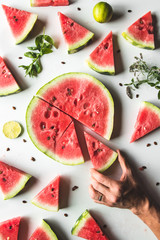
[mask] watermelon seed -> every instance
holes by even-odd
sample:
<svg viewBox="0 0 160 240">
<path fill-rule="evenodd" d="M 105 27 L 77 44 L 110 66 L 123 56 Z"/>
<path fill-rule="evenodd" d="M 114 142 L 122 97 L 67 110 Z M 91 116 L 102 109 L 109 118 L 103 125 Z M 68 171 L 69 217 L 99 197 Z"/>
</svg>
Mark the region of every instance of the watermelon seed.
<svg viewBox="0 0 160 240">
<path fill-rule="evenodd" d="M 25 139 L 23 139 L 23 142 L 27 142 L 27 140 Z"/>
<path fill-rule="evenodd" d="M 12 226 L 9 226 L 9 229 L 12 229 Z"/>
<path fill-rule="evenodd" d="M 100 233 L 100 231 L 96 231 L 96 233 Z"/>
<path fill-rule="evenodd" d="M 54 117 L 58 117 L 58 112 L 56 111 L 54 111 L 53 114 Z"/>
<path fill-rule="evenodd" d="M 158 144 L 155 140 L 154 145 L 158 145 Z"/>
<path fill-rule="evenodd" d="M 89 103 L 85 103 L 83 106 L 84 110 L 85 109 L 91 105 Z"/>
<path fill-rule="evenodd" d="M 56 98 L 55 95 L 52 99 L 53 103 L 56 99 Z"/>
<path fill-rule="evenodd" d="M 27 203 L 27 201 L 25 200 L 23 200 L 22 203 Z"/>
<path fill-rule="evenodd" d="M 79 11 L 81 11 L 81 8 L 79 7 L 76 9 Z"/>
<path fill-rule="evenodd" d="M 63 145 L 62 148 L 63 149 L 66 147 Z"/>
<path fill-rule="evenodd" d="M 54 129 L 54 126 L 51 126 L 50 129 Z"/>
<path fill-rule="evenodd" d="M 119 83 L 119 86 L 123 86 L 123 84 L 121 83 Z"/>
<path fill-rule="evenodd" d="M 136 94 L 136 98 L 140 97 L 139 96 L 139 94 Z"/>
<path fill-rule="evenodd" d="M 51 114 L 50 111 L 46 111 L 44 115 L 46 119 L 47 118 L 48 119 L 49 118 Z"/>
<path fill-rule="evenodd" d="M 31 157 L 32 162 L 33 161 L 35 161 L 37 160 L 33 157 Z"/>
<path fill-rule="evenodd" d="M 73 89 L 71 89 L 67 88 L 68 94 L 69 96 L 72 95 Z"/>
<path fill-rule="evenodd" d="M 14 110 L 16 110 L 16 107 L 14 106 L 11 108 Z"/>
<path fill-rule="evenodd" d="M 52 196 L 53 197 L 54 197 L 53 193 Z"/>
<path fill-rule="evenodd" d="M 40 125 L 40 127 L 42 130 L 46 128 L 46 123 L 45 122 L 41 122 Z"/>
<path fill-rule="evenodd" d="M 158 181 L 156 184 L 156 186 L 159 186 L 160 184 Z"/>
<path fill-rule="evenodd" d="M 74 22 L 73 22 L 70 24 L 71 28 L 74 24 Z"/>
<path fill-rule="evenodd" d="M 108 49 L 109 45 L 109 43 L 107 43 L 104 45 L 104 49 Z"/>
<path fill-rule="evenodd" d="M 72 186 L 72 191 L 74 191 L 78 189 L 78 186 L 74 186 L 73 188 Z"/>
<path fill-rule="evenodd" d="M 5 182 L 6 182 L 6 179 L 4 178 L 1 179 Z"/>
<path fill-rule="evenodd" d="M 149 143 L 145 146 L 150 147 L 152 145 Z"/>
<path fill-rule="evenodd" d="M 3 70 L 2 73 L 3 74 L 7 71 L 5 70 Z"/>
<path fill-rule="evenodd" d="M 14 20 L 16 17 L 17 16 L 13 16 Z"/>
<path fill-rule="evenodd" d="M 80 100 L 82 100 L 83 99 L 83 95 L 81 94 L 80 96 Z"/>
<path fill-rule="evenodd" d="M 67 63 L 63 61 L 60 63 L 65 64 Z"/>
<path fill-rule="evenodd" d="M 49 137 L 48 135 L 47 140 L 50 140 L 50 136 Z"/>
<path fill-rule="evenodd" d="M 131 11 L 133 10 L 128 10 L 129 13 L 133 12 Z"/>
<path fill-rule="evenodd" d="M 18 57 L 18 59 L 23 59 L 23 57 Z"/>
<path fill-rule="evenodd" d="M 66 217 L 68 217 L 68 214 L 66 213 L 63 215 Z"/>
<path fill-rule="evenodd" d="M 17 22 L 18 20 L 16 17 L 15 21 Z"/>
<path fill-rule="evenodd" d="M 6 151 L 10 151 L 10 148 L 7 148 Z"/>
<path fill-rule="evenodd" d="M 94 124 L 96 123 L 92 124 L 92 127 L 95 127 L 96 124 Z"/>
<path fill-rule="evenodd" d="M 153 34 L 153 30 L 150 30 L 149 28 L 148 32 L 149 34 Z"/>
<path fill-rule="evenodd" d="M 138 28 L 139 30 L 143 30 L 143 27 L 139 26 Z"/>
<path fill-rule="evenodd" d="M 140 20 L 140 24 L 143 24 L 143 21 L 141 17 Z"/>
<path fill-rule="evenodd" d="M 4 171 L 0 171 L 0 174 L 4 173 L 2 172 Z"/>
<path fill-rule="evenodd" d="M 54 191 L 54 188 L 52 188 L 51 191 Z"/>
<path fill-rule="evenodd" d="M 74 100 L 74 105 L 77 106 L 77 99 Z"/>
</svg>

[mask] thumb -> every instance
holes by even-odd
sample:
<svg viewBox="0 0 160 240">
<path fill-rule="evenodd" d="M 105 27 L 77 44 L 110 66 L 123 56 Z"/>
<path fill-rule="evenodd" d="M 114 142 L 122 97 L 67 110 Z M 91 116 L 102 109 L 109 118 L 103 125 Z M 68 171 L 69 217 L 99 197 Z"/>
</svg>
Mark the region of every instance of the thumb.
<svg viewBox="0 0 160 240">
<path fill-rule="evenodd" d="M 117 150 L 118 156 L 118 160 L 122 169 L 122 173 L 121 180 L 123 180 L 128 174 L 129 176 L 130 168 L 127 162 L 123 156 L 122 155 L 120 151 L 121 150 Z"/>
</svg>

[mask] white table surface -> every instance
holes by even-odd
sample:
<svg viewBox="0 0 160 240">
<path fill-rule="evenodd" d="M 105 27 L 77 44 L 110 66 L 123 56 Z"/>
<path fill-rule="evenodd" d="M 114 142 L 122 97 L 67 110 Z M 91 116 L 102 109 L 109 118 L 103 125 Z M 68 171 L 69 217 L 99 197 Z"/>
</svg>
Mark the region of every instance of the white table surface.
<svg viewBox="0 0 160 240">
<path fill-rule="evenodd" d="M 35 147 L 27 134 L 25 122 L 25 114 L 27 106 L 33 96 L 39 88 L 53 78 L 59 75 L 67 72 L 74 71 L 89 73 L 103 82 L 110 91 L 113 97 L 115 104 L 115 120 L 113 134 L 110 142 L 114 149 L 119 148 L 127 153 L 130 161 L 135 167 L 140 178 L 153 196 L 159 200 L 160 196 L 160 186 L 156 186 L 156 182 L 160 182 L 160 176 L 159 172 L 160 166 L 160 144 L 159 129 L 138 141 L 129 145 L 129 140 L 131 136 L 141 101 L 148 101 L 160 107 L 160 100 L 157 99 L 157 91 L 146 86 L 142 86 L 134 95 L 132 100 L 127 97 L 125 91 L 125 87 L 120 87 L 119 83 L 128 83 L 132 76 L 127 69 L 134 61 L 134 57 L 142 53 L 147 62 L 154 65 L 160 65 L 160 51 L 158 47 L 154 51 L 139 49 L 126 42 L 120 34 L 133 22 L 150 10 L 156 17 L 156 24 L 157 38 L 159 38 L 160 16 L 160 5 L 158 0 L 147 1 L 112 0 L 109 2 L 112 6 L 114 10 L 114 16 L 111 22 L 103 24 L 99 24 L 93 19 L 92 12 L 93 6 L 99 1 L 95 0 L 73 0 L 69 6 L 61 7 L 31 8 L 28 0 L 18 1 L 20 0 L 1 0 L 2 3 L 21 9 L 27 10 L 38 14 L 38 21 L 29 37 L 22 43 L 16 46 L 1 7 L 0 8 L 1 23 L 0 26 L 0 55 L 6 59 L 6 62 L 20 85 L 24 89 L 21 93 L 0 98 L 0 159 L 33 175 L 33 177 L 22 192 L 12 199 L 4 201 L 1 196 L 0 201 L 0 221 L 6 220 L 18 216 L 22 216 L 22 221 L 19 240 L 27 240 L 31 234 L 40 223 L 42 219 L 46 219 L 51 225 L 61 240 L 72 240 L 80 238 L 70 235 L 71 229 L 77 219 L 85 209 L 89 209 L 93 215 L 99 222 L 101 226 L 107 224 L 106 232 L 111 240 L 155 240 L 155 237 L 148 227 L 129 211 L 104 206 L 96 204 L 89 198 L 88 189 L 90 178 L 89 170 L 92 166 L 90 160 L 79 166 L 66 166 L 58 163 L 46 156 Z M 77 53 L 68 55 L 60 27 L 59 20 L 57 14 L 58 10 L 69 16 L 95 33 L 95 39 L 93 43 Z M 34 45 L 35 36 L 42 33 L 43 26 L 45 26 L 45 33 L 53 37 L 59 48 L 55 49 L 53 53 L 42 57 L 43 72 L 36 78 L 24 77 L 24 70 L 17 67 L 21 64 L 27 64 L 30 60 L 22 56 L 29 46 Z M 112 29 L 114 36 L 115 60 L 117 72 L 116 76 L 107 76 L 99 74 L 93 71 L 85 64 L 85 60 L 90 53 L 109 32 Z M 45 211 L 36 207 L 30 203 L 30 200 L 45 186 L 58 174 L 61 174 L 63 189 L 61 197 L 62 207 L 57 213 Z M 5 121 L 15 120 L 20 122 L 24 128 L 24 133 L 18 138 L 14 140 L 7 139 L 2 132 L 2 128 Z M 120 175 L 120 168 L 117 162 L 106 173 L 110 176 L 118 178 Z M 71 188 L 76 184 L 80 188 L 73 192 Z M 140 166 L 146 166 L 147 170 L 139 171 Z M 31 157 L 36 157 L 36 162 L 31 161 Z M 139 99 L 135 97 L 136 93 L 139 94 Z M 22 203 L 23 199 L 27 201 L 27 204 Z M 81 7 L 81 11 L 77 11 L 77 7 Z M 16 106 L 16 110 L 12 110 L 12 106 Z M 28 141 L 26 143 L 22 142 L 24 138 Z M 157 141 L 158 145 L 153 145 L 154 141 Z M 146 147 L 147 143 L 151 143 L 150 147 Z M 68 213 L 68 217 L 64 217 L 64 213 Z M 119 48 L 121 53 L 116 53 Z M 64 60 L 66 64 L 60 64 Z M 5 151 L 9 147 L 11 151 Z M 128 10 L 133 10 L 129 14 Z"/>
</svg>

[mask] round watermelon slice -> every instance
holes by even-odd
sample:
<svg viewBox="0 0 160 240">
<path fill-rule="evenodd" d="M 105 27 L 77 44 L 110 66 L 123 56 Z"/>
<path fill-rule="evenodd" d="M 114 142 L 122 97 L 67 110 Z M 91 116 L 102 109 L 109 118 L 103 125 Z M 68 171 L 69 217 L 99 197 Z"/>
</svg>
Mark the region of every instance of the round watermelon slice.
<svg viewBox="0 0 160 240">
<path fill-rule="evenodd" d="M 79 217 L 71 231 L 72 235 L 73 235 L 89 240 L 109 240 L 104 234 L 97 223 L 91 215 L 87 209 L 85 212 L 84 211 L 80 217 Z"/>
<path fill-rule="evenodd" d="M 122 33 L 122 36 L 129 42 L 133 45 L 137 46 L 137 47 L 149 49 L 153 49 L 155 48 L 154 41 L 154 32 L 152 20 L 152 16 L 150 11 L 140 18 L 129 27 L 128 28 L 125 32 Z"/>
<path fill-rule="evenodd" d="M 11 94 L 17 93 L 21 90 L 15 79 L 8 68 L 7 67 L 2 57 L 0 57 L 0 96 L 5 96 Z"/>
<path fill-rule="evenodd" d="M 58 109 L 52 106 L 46 102 L 34 96 L 27 109 L 26 116 L 27 131 L 32 141 L 38 149 L 53 159 L 64 164 L 71 165 L 75 165 L 83 163 L 84 161 L 73 124 L 71 126 L 72 119 L 67 115 Z M 54 98 L 52 96 L 52 101 Z"/>
<path fill-rule="evenodd" d="M 60 176 L 57 176 L 56 178 L 52 180 L 49 184 L 36 195 L 31 202 L 36 206 L 46 210 L 49 211 L 54 211 L 54 212 L 59 210 L 59 192 Z"/>
<path fill-rule="evenodd" d="M 18 240 L 18 236 L 19 226 L 21 218 L 19 217 L 18 217 L 8 220 L 5 221 L 0 223 L 0 239 L 3 240 Z"/>
<path fill-rule="evenodd" d="M 15 39 L 15 43 L 18 44 L 22 42 L 27 36 L 32 29 L 37 19 L 37 14 L 32 13 L 22 10 L 11 7 L 4 5 L 2 5 L 4 11 L 8 22 L 11 29 L 13 35 Z"/>
<path fill-rule="evenodd" d="M 47 223 L 43 220 L 42 221 L 41 226 L 36 229 L 32 235 L 29 240 L 58 240 L 57 236 L 55 234 Z"/>
<path fill-rule="evenodd" d="M 85 132 L 85 136 L 87 147 L 89 152 L 90 158 L 95 169 L 96 169 L 101 172 L 105 171 L 105 170 L 111 166 L 116 159 L 118 154 L 111 149 L 96 139 L 92 136 Z"/>
<path fill-rule="evenodd" d="M 115 74 L 114 59 L 113 51 L 113 47 L 112 32 L 110 32 L 106 37 L 95 49 L 90 55 L 88 59 L 87 60 L 88 66 L 94 70 L 100 73 L 108 74 L 113 75 Z"/>
<path fill-rule="evenodd" d="M 142 137 L 152 131 L 159 127 L 160 127 L 160 109 L 154 105 L 148 102 L 142 102 L 140 108 L 134 128 L 134 131 L 131 138 L 130 143 L 131 143 Z"/>
<path fill-rule="evenodd" d="M 87 74 L 83 73 L 68 73 L 57 77 L 42 87 L 37 93 L 38 96 L 60 109 L 93 130 L 94 131 L 102 136 L 107 139 L 110 139 L 113 127 L 114 105 L 112 97 L 110 93 L 106 87 L 99 81 L 95 78 Z"/>
<path fill-rule="evenodd" d="M 93 37 L 94 35 L 93 33 L 82 26 L 74 21 L 70 18 L 60 12 L 58 13 L 62 30 L 64 38 L 68 48 L 68 52 L 69 54 L 74 53 L 78 51 L 84 47 Z"/>
<path fill-rule="evenodd" d="M 69 1 L 67 0 L 30 0 L 30 3 L 32 7 L 39 7 L 54 6 L 65 6 L 69 5 Z"/>
<path fill-rule="evenodd" d="M 4 200 L 10 199 L 11 198 L 18 194 L 24 187 L 25 185 L 31 177 L 30 175 L 20 170 L 5 163 L 0 161 L 0 188 L 3 194 Z"/>
</svg>

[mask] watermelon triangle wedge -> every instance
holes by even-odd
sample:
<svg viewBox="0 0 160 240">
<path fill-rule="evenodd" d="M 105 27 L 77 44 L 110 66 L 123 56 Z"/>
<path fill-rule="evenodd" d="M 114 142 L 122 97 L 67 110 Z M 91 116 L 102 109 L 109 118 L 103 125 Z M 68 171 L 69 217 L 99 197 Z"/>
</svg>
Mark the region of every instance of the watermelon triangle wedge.
<svg viewBox="0 0 160 240">
<path fill-rule="evenodd" d="M 149 49 L 153 49 L 155 48 L 154 41 L 154 31 L 152 19 L 151 11 L 150 11 L 136 21 L 130 26 L 128 27 L 126 31 L 122 33 L 122 36 L 129 42 L 133 45 L 137 46 L 137 47 Z"/>
<path fill-rule="evenodd" d="M 74 235 L 88 240 L 110 240 L 104 234 L 97 223 L 91 215 L 87 209 L 86 211 L 84 211 L 78 219 L 73 227 L 71 232 L 73 236 Z"/>
<path fill-rule="evenodd" d="M 4 200 L 10 199 L 11 198 L 18 194 L 24 187 L 25 185 L 31 177 L 30 175 L 20 170 L 5 163 L 1 161 L 0 162 L 0 188 L 3 194 Z"/>
<path fill-rule="evenodd" d="M 13 35 L 15 39 L 15 43 L 17 44 L 21 43 L 25 39 L 32 29 L 37 19 L 37 14 L 36 14 L 22 10 L 4 5 L 2 5 L 2 7 L 4 11 L 9 25 Z"/>
<path fill-rule="evenodd" d="M 112 32 L 110 32 L 105 38 L 93 51 L 89 56 L 88 60 L 87 58 L 87 63 L 90 68 L 100 73 L 108 74 L 113 75 L 115 74 L 114 60 L 113 47 Z"/>
<path fill-rule="evenodd" d="M 53 0 L 55 1 L 51 0 L 30 0 L 30 3 L 32 7 L 40 7 L 55 6 L 65 6 L 69 5 L 69 1 L 67 0 Z"/>
<path fill-rule="evenodd" d="M 18 217 L 8 220 L 5 221 L 0 223 L 0 239 L 3 240 L 18 240 L 18 235 L 20 222 L 21 218 L 19 217 Z"/>
<path fill-rule="evenodd" d="M 43 220 L 42 221 L 41 226 L 40 226 L 37 228 L 29 239 L 30 240 L 37 240 L 35 239 L 40 240 L 58 240 L 57 236 L 56 235 L 52 230 L 48 224 Z"/>
<path fill-rule="evenodd" d="M 94 35 L 93 33 L 82 26 L 74 21 L 70 18 L 60 12 L 58 14 L 59 16 L 61 27 L 65 41 L 67 45 L 69 54 L 74 53 L 78 51 L 84 47 L 93 37 Z"/>
<path fill-rule="evenodd" d="M 52 211 L 55 212 L 59 210 L 59 192 L 60 176 L 58 176 L 54 179 L 44 188 L 35 196 L 31 202 L 36 206 L 40 208 L 44 209 L 48 211 Z"/>
<path fill-rule="evenodd" d="M 107 146 L 105 145 L 101 142 L 96 139 L 92 136 L 85 132 L 84 134 L 85 136 L 87 147 L 89 152 L 90 158 L 95 169 L 96 169 L 101 172 L 102 172 L 109 168 L 113 163 L 116 159 L 117 157 L 117 153 L 115 152 Z"/>
<path fill-rule="evenodd" d="M 0 96 L 5 96 L 11 94 L 17 93 L 21 91 L 21 90 L 18 84 L 10 71 L 6 65 L 6 64 L 2 57 L 0 57 Z"/>
<path fill-rule="evenodd" d="M 131 138 L 130 143 L 131 143 L 137 140 L 147 134 L 159 127 L 160 127 L 160 109 L 154 105 L 148 102 L 142 102 L 138 113 L 136 122 L 134 127 L 134 131 Z"/>
</svg>

